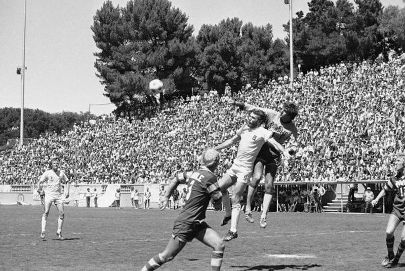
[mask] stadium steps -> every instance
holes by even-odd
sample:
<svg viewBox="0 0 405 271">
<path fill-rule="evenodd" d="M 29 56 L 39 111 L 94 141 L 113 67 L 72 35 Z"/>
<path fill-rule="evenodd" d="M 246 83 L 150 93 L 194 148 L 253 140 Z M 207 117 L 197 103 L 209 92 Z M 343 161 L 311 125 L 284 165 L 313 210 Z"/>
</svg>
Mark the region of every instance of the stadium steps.
<svg viewBox="0 0 405 271">
<path fill-rule="evenodd" d="M 342 197 L 340 195 L 336 197 L 337 198 L 331 201 L 333 202 L 329 202 L 326 206 L 323 206 L 324 213 L 325 212 L 340 212 L 342 211 L 341 204 L 343 201 L 343 212 L 346 212 L 346 206 L 348 202 L 348 196 L 347 194 Z"/>
</svg>

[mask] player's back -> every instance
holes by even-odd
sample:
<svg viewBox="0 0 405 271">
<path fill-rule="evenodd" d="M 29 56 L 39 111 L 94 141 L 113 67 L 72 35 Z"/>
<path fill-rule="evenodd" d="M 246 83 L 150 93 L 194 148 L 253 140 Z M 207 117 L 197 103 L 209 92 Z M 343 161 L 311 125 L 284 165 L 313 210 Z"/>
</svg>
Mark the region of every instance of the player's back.
<svg viewBox="0 0 405 271">
<path fill-rule="evenodd" d="M 207 169 L 200 169 L 193 172 L 188 180 L 188 192 L 186 196 L 186 203 L 183 210 L 182 210 L 177 219 L 177 220 L 188 221 L 200 221 L 205 219 L 206 211 L 211 198 L 208 189 L 209 186 L 217 182 L 217 177 L 214 173 Z"/>
</svg>

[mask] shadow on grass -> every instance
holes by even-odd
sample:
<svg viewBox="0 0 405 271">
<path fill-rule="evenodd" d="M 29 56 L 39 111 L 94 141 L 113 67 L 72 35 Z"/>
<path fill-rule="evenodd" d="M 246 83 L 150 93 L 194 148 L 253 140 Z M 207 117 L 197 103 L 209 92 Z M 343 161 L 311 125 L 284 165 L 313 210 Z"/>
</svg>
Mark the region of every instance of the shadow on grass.
<svg viewBox="0 0 405 271">
<path fill-rule="evenodd" d="M 68 241 L 81 240 L 81 238 L 64 238 L 64 240 L 61 240 L 57 238 L 51 239 L 54 241 Z"/>
<path fill-rule="evenodd" d="M 268 270 L 266 271 L 281 270 L 289 269 L 298 270 L 308 270 L 312 268 L 320 267 L 322 266 L 317 264 L 301 265 L 297 265 L 292 264 L 288 265 L 259 265 L 251 267 L 247 266 L 230 266 L 232 267 L 241 268 L 245 268 L 247 269 L 242 269 L 246 271 L 251 270 Z"/>
</svg>

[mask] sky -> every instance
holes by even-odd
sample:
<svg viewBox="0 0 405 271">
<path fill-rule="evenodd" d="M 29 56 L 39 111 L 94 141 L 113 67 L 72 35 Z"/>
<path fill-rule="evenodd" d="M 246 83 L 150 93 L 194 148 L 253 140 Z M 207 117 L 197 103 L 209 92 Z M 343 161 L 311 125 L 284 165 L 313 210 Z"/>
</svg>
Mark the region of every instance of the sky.
<svg viewBox="0 0 405 271">
<path fill-rule="evenodd" d="M 94 66 L 95 58 L 92 54 L 97 51 L 90 27 L 93 23 L 93 16 L 105 1 L 99 0 L 27 0 L 26 57 L 25 102 L 23 107 L 43 110 L 52 113 L 65 111 L 78 112 L 86 112 L 90 109 L 93 114 L 109 113 L 114 109 L 114 105 L 99 105 L 109 103 L 109 99 L 104 96 L 104 86 L 99 83 Z M 273 27 L 273 34 L 275 38 L 284 38 L 286 34 L 281 26 L 288 21 L 288 5 L 284 5 L 284 0 L 172 0 L 172 5 L 178 8 L 187 15 L 189 24 L 194 26 L 196 36 L 202 24 L 218 24 L 222 19 L 237 17 L 245 23 L 251 22 L 255 25 L 265 25 L 269 22 Z M 7 107 L 21 108 L 21 76 L 16 74 L 17 66 L 22 66 L 24 8 L 24 0 L 0 0 L 0 68 L 0 108 Z M 302 10 L 305 14 L 308 10 L 307 0 L 293 0 L 293 13 Z M 383 6 L 394 5 L 404 7 L 404 0 L 382 0 Z M 125 6 L 127 0 L 112 0 L 115 5 Z"/>
</svg>

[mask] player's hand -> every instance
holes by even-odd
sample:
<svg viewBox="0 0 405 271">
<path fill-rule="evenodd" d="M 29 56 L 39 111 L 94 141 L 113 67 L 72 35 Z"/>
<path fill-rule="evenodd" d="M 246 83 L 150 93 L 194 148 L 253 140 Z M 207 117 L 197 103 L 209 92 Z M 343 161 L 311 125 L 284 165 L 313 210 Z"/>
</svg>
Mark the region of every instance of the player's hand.
<svg viewBox="0 0 405 271">
<path fill-rule="evenodd" d="M 288 150 L 285 150 L 283 153 L 284 158 L 287 159 L 291 158 L 291 155 L 290 155 Z"/>
<path fill-rule="evenodd" d="M 69 198 L 69 194 L 68 192 L 65 196 L 66 199 Z"/>
<path fill-rule="evenodd" d="M 378 201 L 376 201 L 375 199 L 371 201 L 371 203 L 373 207 L 377 205 Z"/>
<path fill-rule="evenodd" d="M 160 208 L 160 210 L 164 210 L 167 206 L 169 199 L 166 197 L 162 197 L 162 199 L 161 199 L 159 204 Z"/>
</svg>

